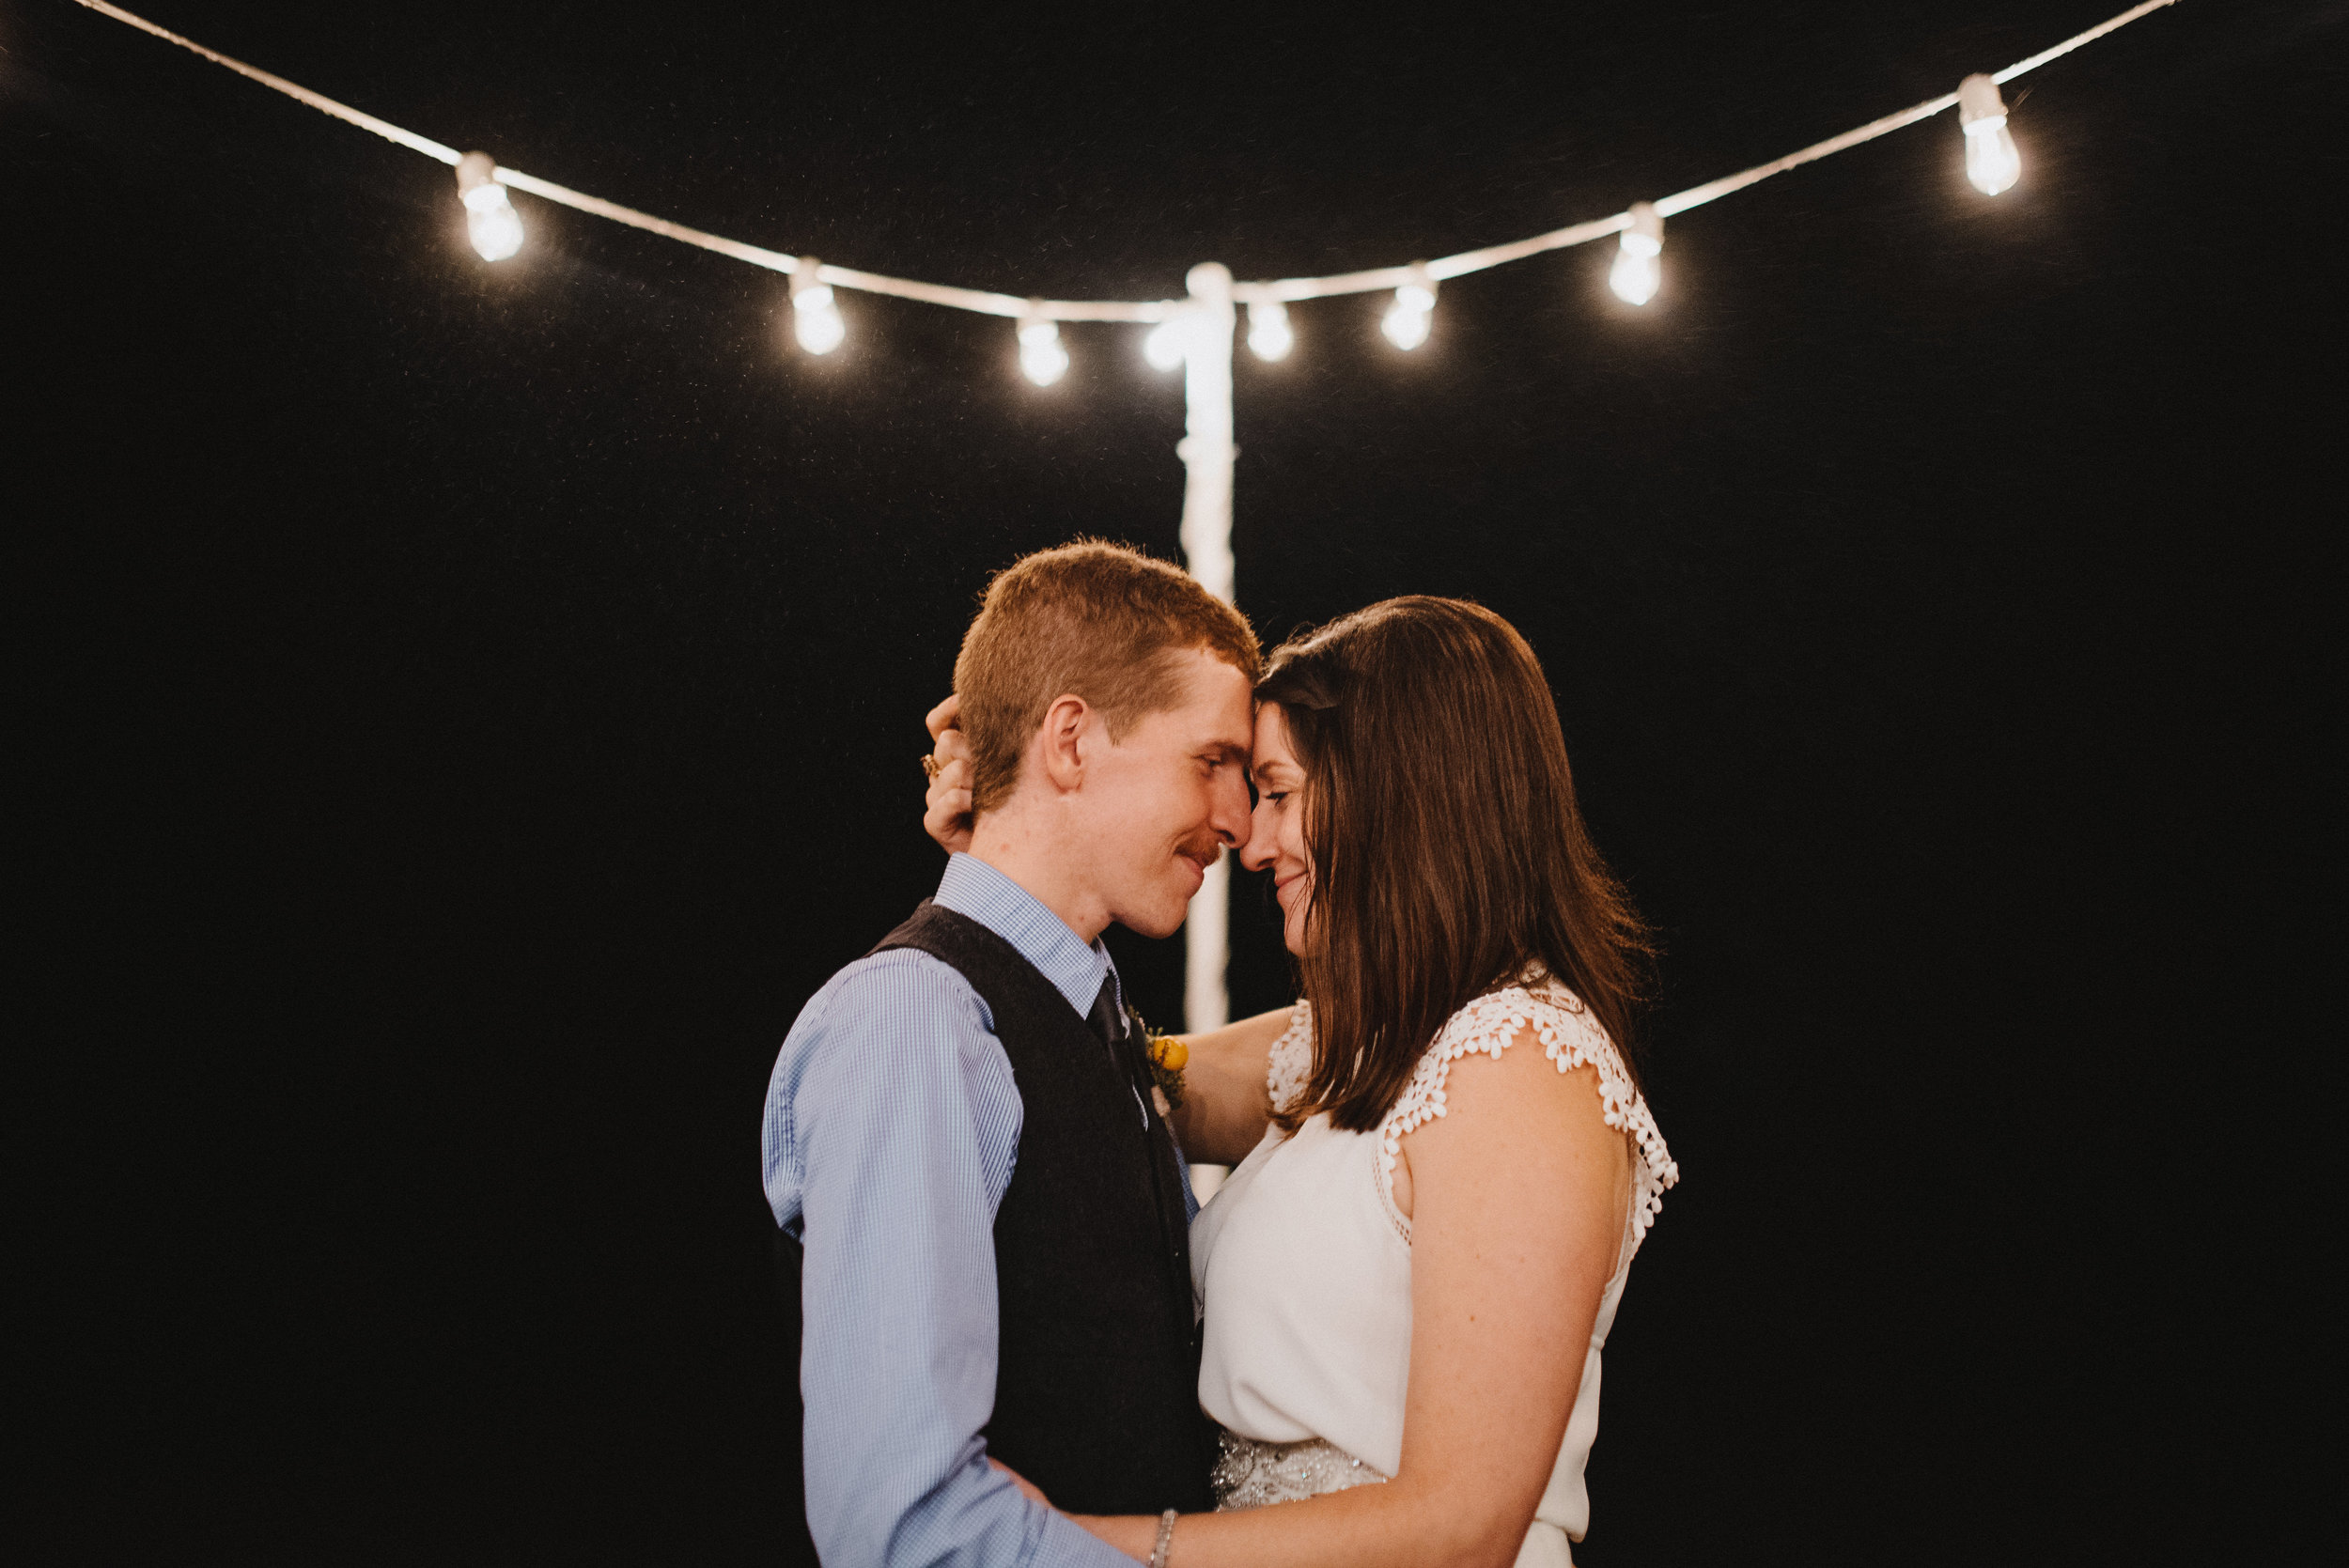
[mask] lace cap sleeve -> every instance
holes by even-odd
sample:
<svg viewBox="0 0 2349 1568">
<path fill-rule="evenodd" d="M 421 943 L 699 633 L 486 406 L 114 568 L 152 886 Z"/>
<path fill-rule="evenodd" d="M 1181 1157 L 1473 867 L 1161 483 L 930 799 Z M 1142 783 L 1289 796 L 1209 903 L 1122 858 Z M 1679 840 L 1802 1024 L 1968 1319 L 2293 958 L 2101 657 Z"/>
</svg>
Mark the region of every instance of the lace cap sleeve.
<svg viewBox="0 0 2349 1568">
<path fill-rule="evenodd" d="M 1499 1058 L 1529 1025 L 1561 1074 L 1587 1066 L 1595 1069 L 1605 1125 L 1628 1132 L 1639 1151 L 1630 1219 L 1635 1250 L 1660 1210 L 1661 1192 L 1677 1184 L 1679 1173 L 1651 1111 L 1637 1091 L 1613 1042 L 1574 992 L 1548 973 L 1529 973 L 1524 982 L 1480 997 L 1452 1016 L 1428 1049 L 1379 1127 L 1378 1186 L 1389 1218 L 1408 1239 L 1408 1223 L 1392 1205 L 1392 1176 L 1402 1138 L 1423 1123 L 1446 1115 L 1445 1084 L 1452 1063 L 1472 1052 Z"/>
<path fill-rule="evenodd" d="M 1271 1105 L 1277 1112 L 1285 1113 L 1302 1093 L 1312 1068 L 1313 1038 L 1310 1004 L 1300 998 L 1292 1007 L 1290 1027 L 1273 1043 L 1268 1052 L 1268 1087 Z"/>
</svg>

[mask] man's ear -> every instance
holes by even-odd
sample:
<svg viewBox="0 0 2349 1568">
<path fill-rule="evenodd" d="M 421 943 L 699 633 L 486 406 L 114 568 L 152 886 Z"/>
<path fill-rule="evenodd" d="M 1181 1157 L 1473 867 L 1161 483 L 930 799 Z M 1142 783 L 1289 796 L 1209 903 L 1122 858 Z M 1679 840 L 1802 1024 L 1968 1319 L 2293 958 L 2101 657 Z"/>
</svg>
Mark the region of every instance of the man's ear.
<svg viewBox="0 0 2349 1568">
<path fill-rule="evenodd" d="M 1085 762 L 1080 742 L 1092 716 L 1088 703 L 1075 694 L 1062 694 L 1048 707 L 1036 741 L 1045 776 L 1057 791 L 1073 791 L 1081 784 Z"/>
</svg>

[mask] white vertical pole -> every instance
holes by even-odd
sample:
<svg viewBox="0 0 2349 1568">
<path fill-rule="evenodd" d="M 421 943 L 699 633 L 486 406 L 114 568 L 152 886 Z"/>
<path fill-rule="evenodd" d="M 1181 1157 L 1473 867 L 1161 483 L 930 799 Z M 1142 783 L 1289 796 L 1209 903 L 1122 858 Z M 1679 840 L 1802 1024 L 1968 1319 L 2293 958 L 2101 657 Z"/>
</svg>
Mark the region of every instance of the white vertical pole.
<svg viewBox="0 0 2349 1568">
<path fill-rule="evenodd" d="M 1235 568 L 1231 535 L 1234 458 L 1232 363 L 1236 320 L 1229 271 L 1218 262 L 1193 266 L 1189 274 L 1185 347 L 1187 408 L 1186 435 L 1176 449 L 1188 471 L 1180 536 L 1190 572 L 1220 598 L 1233 602 Z M 1220 1027 L 1228 1020 L 1229 1001 L 1227 984 L 1230 856 L 1215 862 L 1190 904 L 1186 924 L 1185 1028 L 1192 1032 Z"/>
</svg>

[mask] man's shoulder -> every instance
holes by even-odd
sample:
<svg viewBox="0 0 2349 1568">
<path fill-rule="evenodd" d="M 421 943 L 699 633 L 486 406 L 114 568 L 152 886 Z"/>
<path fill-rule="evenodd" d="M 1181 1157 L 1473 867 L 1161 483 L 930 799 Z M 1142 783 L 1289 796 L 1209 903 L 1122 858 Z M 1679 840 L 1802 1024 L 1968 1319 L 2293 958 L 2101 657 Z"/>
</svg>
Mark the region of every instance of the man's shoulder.
<svg viewBox="0 0 2349 1568">
<path fill-rule="evenodd" d="M 861 1014 L 927 1014 L 941 1006 L 965 1009 L 981 998 L 957 967 L 918 948 L 890 948 L 870 954 L 836 970 L 799 1014 L 799 1023 L 831 1026 Z"/>
<path fill-rule="evenodd" d="M 866 955 L 836 971 L 804 1006 L 790 1032 L 791 1041 L 811 1044 L 818 1037 L 841 1032 L 896 1032 L 901 1028 L 926 1036 L 964 1023 L 990 1034 L 993 1023 L 980 996 L 957 969 L 920 949 L 897 948 Z"/>
</svg>

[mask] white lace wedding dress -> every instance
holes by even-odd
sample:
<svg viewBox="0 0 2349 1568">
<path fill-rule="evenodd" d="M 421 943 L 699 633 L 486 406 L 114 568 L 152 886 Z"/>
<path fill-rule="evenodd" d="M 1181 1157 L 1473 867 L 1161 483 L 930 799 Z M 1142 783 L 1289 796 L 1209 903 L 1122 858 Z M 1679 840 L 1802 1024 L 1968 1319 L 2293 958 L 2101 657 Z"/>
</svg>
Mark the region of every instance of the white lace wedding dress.
<svg viewBox="0 0 2349 1568">
<path fill-rule="evenodd" d="M 1410 1222 L 1394 1208 L 1391 1176 L 1402 1137 L 1445 1110 L 1444 1083 L 1452 1063 L 1471 1051 L 1499 1056 L 1527 1024 L 1560 1071 L 1595 1066 L 1607 1124 L 1626 1130 L 1636 1149 L 1631 1200 L 1615 1268 L 1604 1290 L 1562 1449 L 1517 1560 L 1518 1568 L 1565 1568 L 1589 1519 L 1582 1470 L 1597 1431 L 1601 1350 L 1612 1324 L 1632 1257 L 1678 1173 L 1645 1102 L 1637 1096 L 1615 1047 L 1569 988 L 1537 967 L 1515 985 L 1475 1000 L 1447 1020 L 1383 1124 L 1372 1134 L 1336 1131 L 1324 1112 L 1287 1136 L 1276 1125 L 1197 1217 L 1190 1234 L 1194 1286 L 1206 1309 L 1201 1404 L 1226 1431 L 1215 1482 L 1219 1509 L 1255 1507 L 1386 1480 L 1399 1468 L 1411 1332 Z M 1311 1012 L 1302 1001 L 1270 1055 L 1269 1084 L 1274 1105 L 1285 1107 L 1300 1090 L 1311 1063 Z"/>
</svg>

